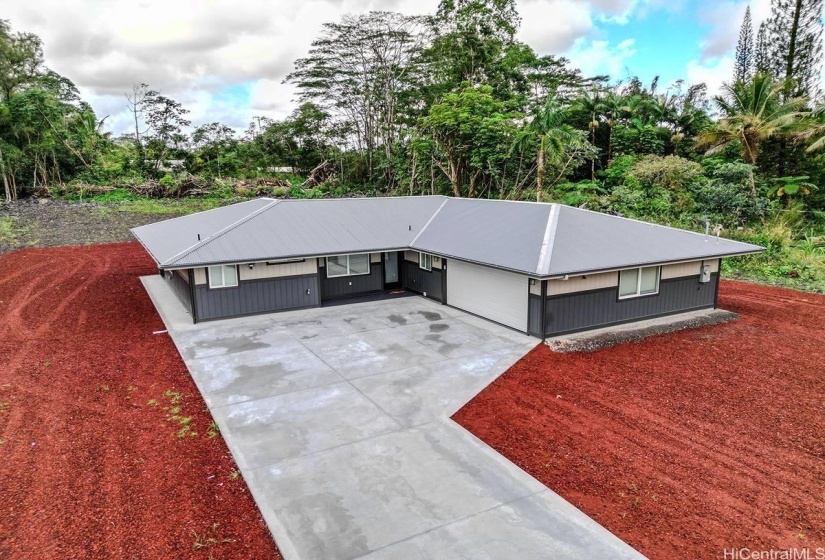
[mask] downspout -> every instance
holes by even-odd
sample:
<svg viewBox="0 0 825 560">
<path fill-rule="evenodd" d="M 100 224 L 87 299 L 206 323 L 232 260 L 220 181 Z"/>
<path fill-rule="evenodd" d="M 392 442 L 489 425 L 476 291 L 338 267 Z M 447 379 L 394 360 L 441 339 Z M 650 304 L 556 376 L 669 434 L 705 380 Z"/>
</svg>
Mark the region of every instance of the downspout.
<svg viewBox="0 0 825 560">
<path fill-rule="evenodd" d="M 194 274 L 194 269 L 191 268 L 187 269 L 189 283 L 191 314 L 193 323 L 198 323 L 197 309 L 196 300 L 195 279 Z"/>
<path fill-rule="evenodd" d="M 714 299 L 714 309 L 718 309 L 718 299 L 719 287 L 721 280 L 721 266 L 722 260 L 720 257 L 717 262 L 717 268 L 718 266 L 717 275 L 717 280 L 715 288 Z"/>
<path fill-rule="evenodd" d="M 442 302 L 443 305 L 447 305 L 447 259 L 442 257 L 441 256 L 442 270 L 441 280 Z"/>
</svg>

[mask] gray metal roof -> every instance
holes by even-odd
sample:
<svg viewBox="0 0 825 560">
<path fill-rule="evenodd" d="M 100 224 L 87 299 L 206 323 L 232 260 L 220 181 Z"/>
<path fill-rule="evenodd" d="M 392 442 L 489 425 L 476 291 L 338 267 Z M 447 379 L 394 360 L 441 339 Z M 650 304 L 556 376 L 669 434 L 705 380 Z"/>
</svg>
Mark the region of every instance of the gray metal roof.
<svg viewBox="0 0 825 560">
<path fill-rule="evenodd" d="M 599 270 L 606 270 L 639 265 L 692 260 L 755 252 L 764 250 L 758 246 L 694 232 L 557 204 L 558 212 L 552 240 L 552 247 L 546 267 L 539 271 L 541 275 L 554 276 Z"/>
<path fill-rule="evenodd" d="M 651 264 L 719 257 L 761 251 L 762 247 L 682 230 L 556 204 L 426 196 L 346 199 L 288 200 L 261 199 L 132 229 L 162 268 L 182 268 L 232 262 L 245 262 L 410 248 L 453 258 L 510 270 L 541 278 Z"/>
<path fill-rule="evenodd" d="M 262 198 L 236 204 L 138 227 L 131 230 L 134 235 L 146 248 L 150 254 L 158 264 L 169 262 L 177 255 L 205 240 L 219 231 L 242 219 L 247 217 L 252 213 L 274 202 L 273 199 Z M 201 241 L 197 240 L 199 234 Z"/>
<path fill-rule="evenodd" d="M 247 262 L 309 256 L 362 252 L 406 248 L 443 202 L 444 196 L 346 199 L 276 200 L 252 212 L 248 212 L 248 216 L 168 259 L 158 263 L 165 267 L 188 267 L 221 262 Z M 192 237 L 188 230 L 191 224 L 186 222 L 178 234 Z"/>
<path fill-rule="evenodd" d="M 511 270 L 536 273 L 539 258 L 551 211 L 554 205 L 478 199 L 464 199 L 450 198 L 413 243 L 411 248 L 450 257 L 492 265 Z"/>
</svg>

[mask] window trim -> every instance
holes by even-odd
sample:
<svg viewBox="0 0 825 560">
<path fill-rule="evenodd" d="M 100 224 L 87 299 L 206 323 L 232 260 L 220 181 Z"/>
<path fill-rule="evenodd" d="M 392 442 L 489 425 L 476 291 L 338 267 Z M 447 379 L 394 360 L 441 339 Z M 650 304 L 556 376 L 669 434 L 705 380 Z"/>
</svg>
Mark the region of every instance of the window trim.
<svg viewBox="0 0 825 560">
<path fill-rule="evenodd" d="M 207 267 L 206 274 L 209 289 L 213 289 L 234 288 L 239 286 L 239 272 L 238 265 L 211 265 Z M 213 285 L 212 280 L 212 276 L 210 270 L 212 268 L 216 268 L 220 266 L 221 272 L 221 278 L 222 284 L 218 285 Z M 235 284 L 226 284 L 225 269 L 230 267 L 235 269 Z"/>
<path fill-rule="evenodd" d="M 370 253 L 354 253 L 356 254 L 334 255 L 324 257 L 325 261 L 326 275 L 327 278 L 338 278 L 354 276 L 369 275 L 371 272 L 371 260 Z M 343 274 L 330 274 L 329 257 L 346 257 L 347 268 L 347 272 Z M 360 256 L 364 254 L 367 258 L 367 268 L 366 272 L 359 272 L 353 273 L 350 264 L 350 257 L 355 256 Z"/>
<path fill-rule="evenodd" d="M 433 255 L 428 253 L 423 252 L 419 252 L 419 268 L 426 271 L 432 271 L 432 265 Z M 425 257 L 428 258 L 429 264 L 425 266 L 424 262 L 426 261 Z"/>
<path fill-rule="evenodd" d="M 660 291 L 661 271 L 661 265 L 655 266 L 637 267 L 619 270 L 617 288 L 618 300 L 623 300 L 658 295 Z M 621 276 L 623 272 L 632 270 L 638 271 L 637 272 L 636 293 L 625 295 L 621 295 Z M 656 282 L 655 291 L 641 293 L 642 271 L 645 269 L 656 269 Z"/>
</svg>

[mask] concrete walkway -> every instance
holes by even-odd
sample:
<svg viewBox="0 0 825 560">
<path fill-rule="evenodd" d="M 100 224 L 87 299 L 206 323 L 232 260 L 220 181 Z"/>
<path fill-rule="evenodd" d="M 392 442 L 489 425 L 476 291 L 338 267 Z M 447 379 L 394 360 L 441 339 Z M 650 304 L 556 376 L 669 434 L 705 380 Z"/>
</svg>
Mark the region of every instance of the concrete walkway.
<svg viewBox="0 0 825 560">
<path fill-rule="evenodd" d="M 503 559 L 642 558 L 637 552 L 448 418 L 458 409 L 537 344 L 537 340 L 419 297 L 290 312 L 194 325 L 163 280 L 155 275 L 142 279 L 210 409 L 285 559 Z"/>
</svg>

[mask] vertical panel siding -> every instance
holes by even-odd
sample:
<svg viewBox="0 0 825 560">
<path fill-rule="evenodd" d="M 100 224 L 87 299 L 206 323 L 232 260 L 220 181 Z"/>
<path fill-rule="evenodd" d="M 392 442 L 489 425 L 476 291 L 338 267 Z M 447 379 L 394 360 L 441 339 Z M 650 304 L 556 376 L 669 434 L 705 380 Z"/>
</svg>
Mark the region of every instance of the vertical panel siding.
<svg viewBox="0 0 825 560">
<path fill-rule="evenodd" d="M 191 314 L 192 310 L 191 305 L 190 289 L 188 281 L 181 276 L 181 273 L 185 273 L 185 271 L 165 271 L 163 276 L 172 289 L 172 290 L 184 306 L 187 312 Z"/>
<path fill-rule="evenodd" d="M 528 334 L 540 337 L 542 336 L 541 319 L 541 313 L 542 297 L 531 292 L 528 297 Z"/>
<path fill-rule="evenodd" d="M 198 319 L 205 320 L 315 306 L 319 305 L 319 298 L 316 275 L 300 276 L 242 281 L 237 287 L 231 288 L 210 289 L 204 285 L 196 286 L 196 303 Z"/>
<path fill-rule="evenodd" d="M 660 289 L 658 295 L 618 300 L 618 288 L 613 288 L 549 297 L 546 301 L 546 315 L 545 334 L 552 335 L 583 330 L 662 315 L 677 313 L 690 310 L 713 307 L 719 278 L 715 272 L 708 284 L 700 284 L 698 276 L 684 277 L 660 281 Z"/>
<path fill-rule="evenodd" d="M 417 293 L 427 293 L 427 297 L 439 302 L 443 302 L 443 284 L 442 280 L 443 270 L 434 268 L 432 271 L 427 271 L 420 268 L 418 262 L 412 262 L 405 260 L 403 264 L 403 286 L 404 288 Z"/>
<path fill-rule="evenodd" d="M 322 300 L 328 300 L 338 298 L 379 292 L 383 290 L 383 263 L 371 263 L 369 274 L 354 276 L 345 276 L 329 278 L 326 277 L 326 267 L 320 269 L 321 280 Z"/>
</svg>

